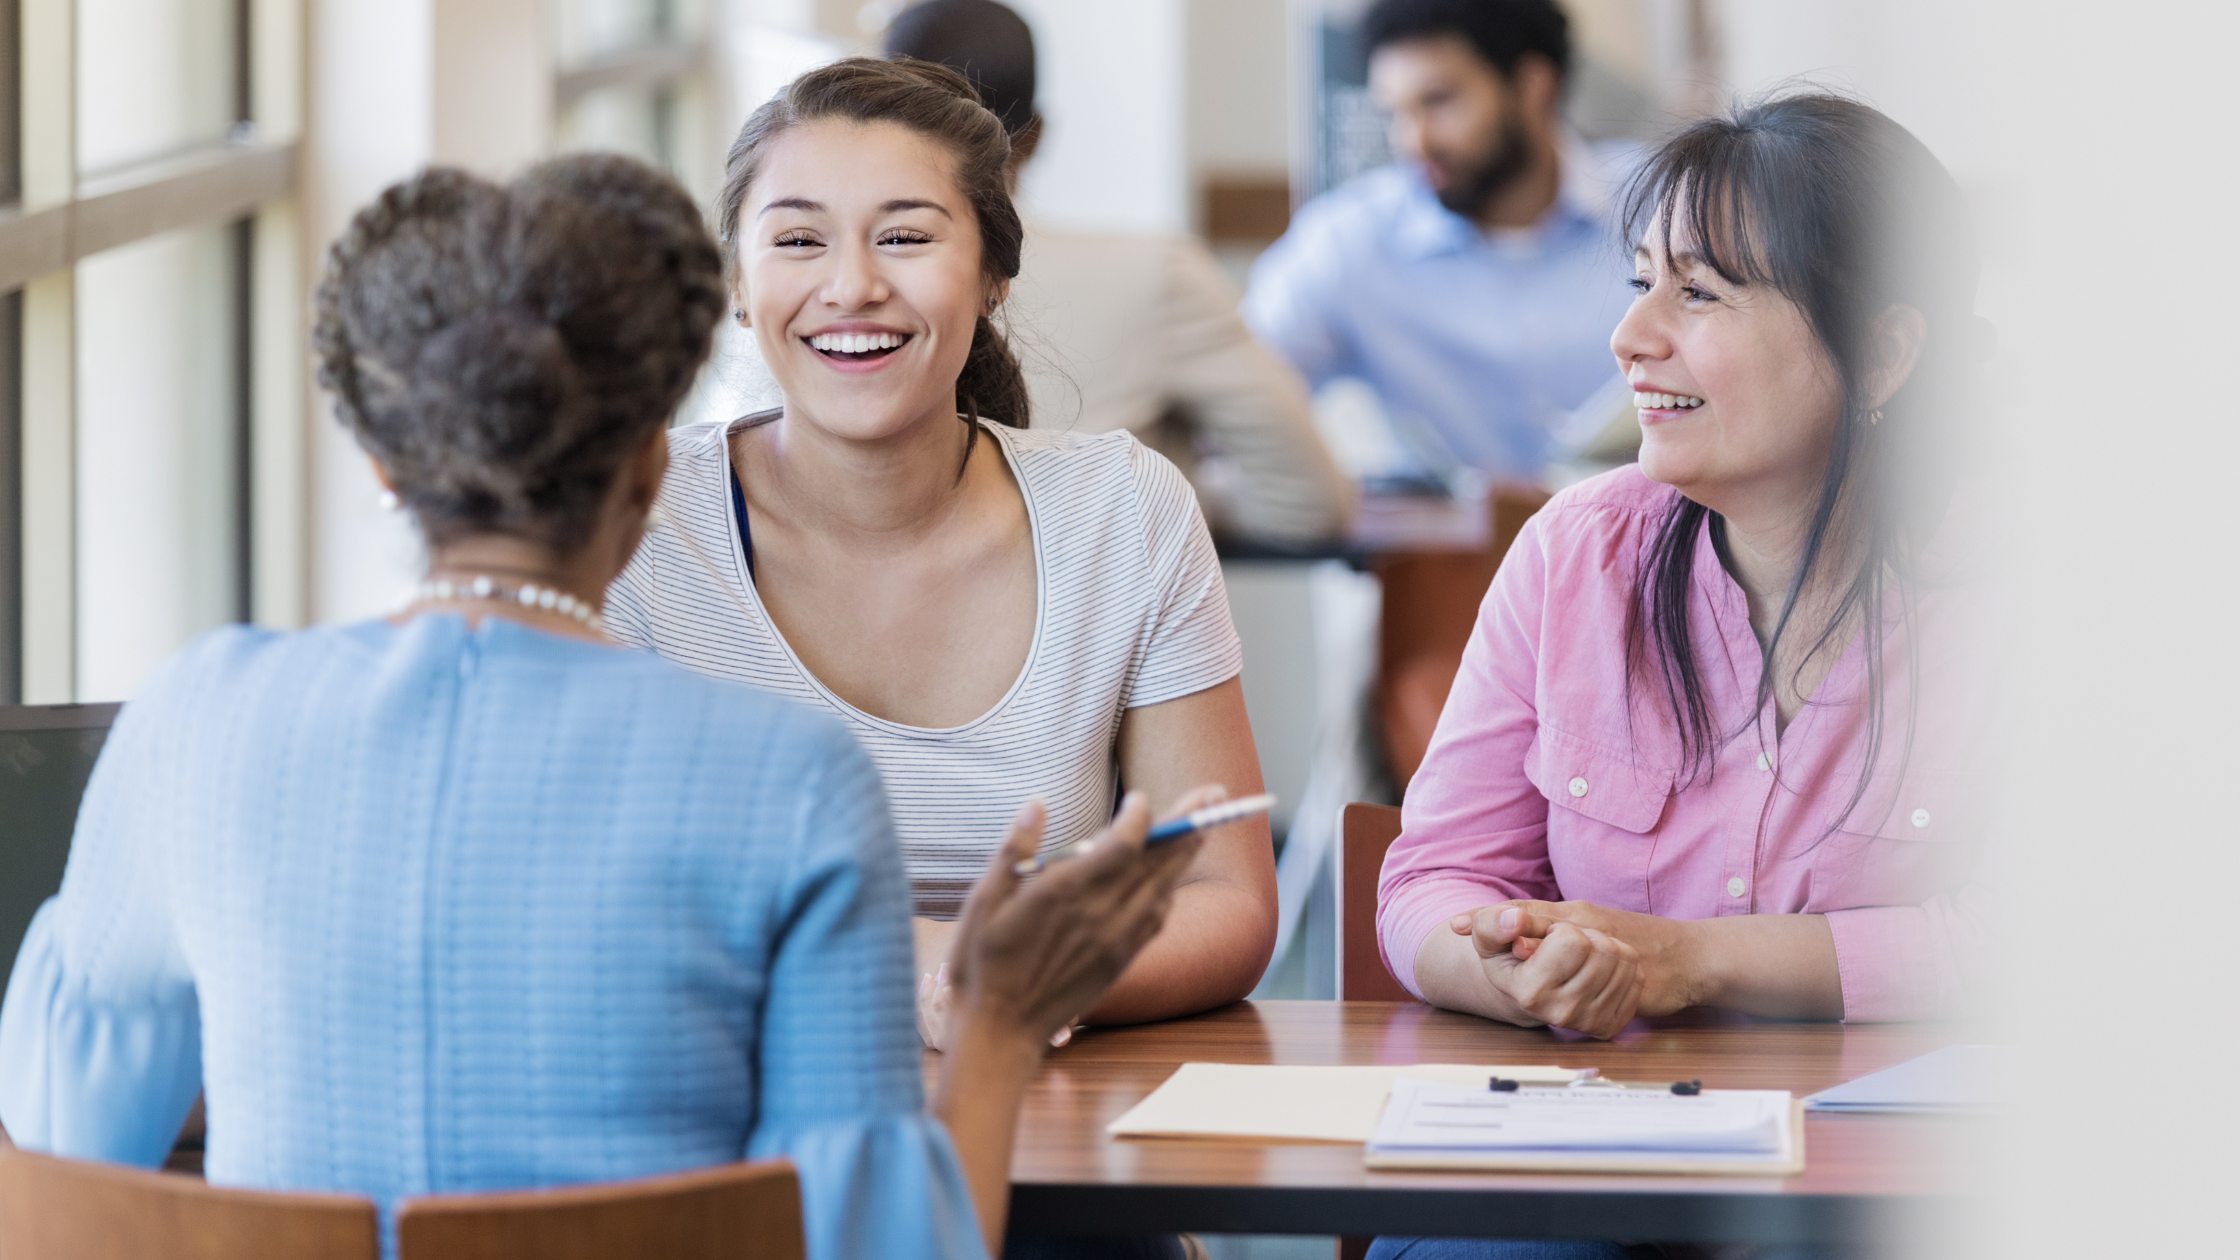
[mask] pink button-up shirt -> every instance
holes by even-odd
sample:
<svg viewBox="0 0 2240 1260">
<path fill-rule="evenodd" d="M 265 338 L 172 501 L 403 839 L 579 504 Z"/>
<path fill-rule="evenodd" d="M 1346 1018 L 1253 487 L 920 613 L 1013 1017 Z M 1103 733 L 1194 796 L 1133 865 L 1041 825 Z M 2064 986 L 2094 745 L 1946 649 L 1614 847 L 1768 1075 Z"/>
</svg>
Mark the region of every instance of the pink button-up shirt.
<svg viewBox="0 0 2240 1260">
<path fill-rule="evenodd" d="M 1825 913 L 1833 935 L 1847 1021 L 1923 1018 L 1951 1006 L 1974 982 L 1988 954 L 1985 895 L 1974 873 L 1983 819 L 1977 771 L 1988 698 L 1972 645 L 1977 597 L 1957 585 L 1922 589 L 1912 625 L 1893 611 L 1885 634 L 1883 679 L 1885 739 L 1864 795 L 1848 813 L 1866 750 L 1868 673 L 1861 638 L 1854 638 L 1817 692 L 1777 738 L 1773 704 L 1754 714 L 1760 655 L 1742 590 L 1723 569 L 1706 529 L 1697 543 L 1690 617 L 1703 681 L 1716 723 L 1734 734 L 1691 781 L 1659 681 L 1628 684 L 1626 634 L 1639 558 L 1676 494 L 1629 466 L 1565 490 L 1526 525 L 1495 577 L 1425 759 L 1406 796 L 1402 830 L 1381 873 L 1377 926 L 1387 967 L 1413 991 L 1419 949 L 1453 914 L 1510 899 L 1577 900 L 1676 919 L 1771 913 Z M 1920 643 L 1917 694 L 1908 642 Z"/>
</svg>

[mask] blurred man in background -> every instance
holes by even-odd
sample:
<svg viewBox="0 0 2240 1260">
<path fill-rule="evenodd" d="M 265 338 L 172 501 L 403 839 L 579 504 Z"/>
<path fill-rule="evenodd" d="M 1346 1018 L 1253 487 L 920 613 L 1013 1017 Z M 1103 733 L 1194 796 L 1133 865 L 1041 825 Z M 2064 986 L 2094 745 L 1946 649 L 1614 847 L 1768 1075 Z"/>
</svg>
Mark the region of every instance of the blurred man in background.
<svg viewBox="0 0 2240 1260">
<path fill-rule="evenodd" d="M 1022 269 L 1006 303 L 1032 400 L 1034 425 L 1090 432 L 1126 428 L 1189 473 L 1216 533 L 1285 548 L 1325 543 L 1344 533 L 1353 491 L 1318 437 L 1304 389 L 1288 367 L 1250 335 L 1237 313 L 1238 296 L 1207 249 L 1187 237 L 1061 233 L 1028 221 Z M 1035 107 L 1036 73 L 1032 33 L 1018 14 L 994 0 L 927 0 L 898 14 L 887 32 L 886 54 L 942 62 L 969 76 L 1008 129 L 1013 145 L 1012 182 L 1041 139 L 1043 122 Z"/>
<path fill-rule="evenodd" d="M 1298 211 L 1288 233 L 1255 264 L 1243 312 L 1248 324 L 1317 387 L 1335 377 L 1360 377 L 1375 391 L 1397 436 L 1431 464 L 1464 464 L 1501 480 L 1539 481 L 1549 463 L 1569 457 L 1629 401 L 1612 363 L 1609 338 L 1629 302 L 1630 258 L 1610 240 L 1607 213 L 1625 155 L 1592 153 L 1563 123 L 1561 109 L 1571 56 L 1566 18 L 1551 0 L 1379 0 L 1361 21 L 1372 95 L 1390 115 L 1391 144 L 1401 160 L 1334 189 Z"/>
</svg>

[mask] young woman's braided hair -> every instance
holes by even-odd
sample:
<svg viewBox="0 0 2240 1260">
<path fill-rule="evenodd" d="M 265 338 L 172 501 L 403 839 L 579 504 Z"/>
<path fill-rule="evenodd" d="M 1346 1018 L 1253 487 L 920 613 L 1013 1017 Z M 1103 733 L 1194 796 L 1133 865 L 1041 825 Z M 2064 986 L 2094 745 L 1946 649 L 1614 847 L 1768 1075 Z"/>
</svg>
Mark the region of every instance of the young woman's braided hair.
<svg viewBox="0 0 2240 1260">
<path fill-rule="evenodd" d="M 895 123 L 942 145 L 953 158 L 955 183 L 973 209 L 981 241 L 983 276 L 992 284 L 1014 279 L 1020 271 L 1023 229 L 1006 181 L 1011 147 L 1001 119 L 984 107 L 970 80 L 946 66 L 927 61 L 848 58 L 803 74 L 750 116 L 728 153 L 724 183 L 716 204 L 716 227 L 732 268 L 737 266 L 737 236 L 745 199 L 771 143 L 795 127 L 822 119 Z M 980 315 L 957 385 L 959 411 L 1015 428 L 1029 426 L 1029 401 L 1025 379 L 1006 339 L 989 314 Z"/>
<path fill-rule="evenodd" d="M 627 458 L 666 423 L 696 377 L 726 303 L 721 256 L 691 198 L 668 177 L 628 157 L 586 155 L 547 161 L 504 187 L 453 169 L 433 169 L 387 189 L 355 218 L 332 248 L 316 297 L 315 347 L 319 382 L 335 396 L 340 418 L 385 469 L 432 544 L 480 531 L 514 534 L 566 551 L 587 541 L 602 502 Z"/>
</svg>

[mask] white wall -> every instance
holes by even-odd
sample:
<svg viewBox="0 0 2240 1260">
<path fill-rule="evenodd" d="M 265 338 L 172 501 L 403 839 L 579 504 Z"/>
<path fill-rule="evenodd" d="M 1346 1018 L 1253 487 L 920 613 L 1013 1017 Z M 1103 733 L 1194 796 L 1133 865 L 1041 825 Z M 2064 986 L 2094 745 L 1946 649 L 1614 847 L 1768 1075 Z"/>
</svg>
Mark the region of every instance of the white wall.
<svg viewBox="0 0 2240 1260">
<path fill-rule="evenodd" d="M 551 117 L 549 35 L 541 5 L 531 0 L 312 0 L 308 36 L 309 101 L 304 173 L 311 280 L 314 284 L 327 245 L 382 188 L 434 161 L 459 162 L 490 176 L 505 177 L 546 152 Z M 359 619 L 395 608 L 418 575 L 421 557 L 417 537 L 402 516 L 384 512 L 363 454 L 334 420 L 331 402 L 314 391 L 308 422 L 312 428 L 311 529 L 311 613 L 316 621 Z"/>
<path fill-rule="evenodd" d="M 1098 0 L 1008 0 L 1033 29 L 1038 55 L 1038 94 L 1047 127 L 1042 148 L 1024 175 L 1021 199 L 1028 214 L 1052 224 L 1079 228 L 1164 232 L 1186 231 L 1190 222 L 1190 185 L 1185 123 L 1187 25 L 1183 0 L 1131 0 L 1121 5 Z"/>
<path fill-rule="evenodd" d="M 2079 1098 L 2078 1089 L 2129 1060 L 2215 1074 L 2238 1024 L 2230 998 L 2232 899 L 2240 869 L 2227 795 L 2240 754 L 2240 660 L 2230 646 L 2240 603 L 2240 545 L 2230 508 L 2240 429 L 2207 401 L 2240 339 L 2240 321 L 2217 265 L 2239 179 L 2229 161 L 2229 55 L 2240 42 L 2240 8 L 2166 0 L 2117 7 L 1916 0 L 1726 0 L 1731 80 L 1749 89 L 1798 73 L 1857 92 L 1917 131 L 1971 191 L 1987 250 L 1983 309 L 1999 327 L 1998 390 L 2000 514 L 2013 528 L 2009 772 L 1997 867 L 2008 967 L 2003 1038 L 2016 1045 L 2012 1115 L 1991 1160 L 2002 1194 L 1979 1237 L 1948 1246 L 1948 1254 L 2062 1257 L 2218 1254 L 2231 1246 L 2229 1145 L 2240 1107 L 2223 1088 Z"/>
<path fill-rule="evenodd" d="M 1985 72 L 1984 49 L 1963 37 L 1969 10 L 1933 0 L 1882 0 L 1878 3 L 1837 3 L 1830 0 L 1721 0 L 1727 87 L 1751 95 L 1787 85 L 1816 85 L 1860 96 L 1908 126 L 1967 181 L 1994 162 L 1992 121 L 1980 92 Z"/>
<path fill-rule="evenodd" d="M 1188 159 L 1195 181 L 1211 173 L 1265 175 L 1280 182 L 1288 176 L 1291 94 L 1287 0 L 1201 0 L 1188 6 L 1186 62 L 1188 78 L 1186 142 Z"/>
</svg>

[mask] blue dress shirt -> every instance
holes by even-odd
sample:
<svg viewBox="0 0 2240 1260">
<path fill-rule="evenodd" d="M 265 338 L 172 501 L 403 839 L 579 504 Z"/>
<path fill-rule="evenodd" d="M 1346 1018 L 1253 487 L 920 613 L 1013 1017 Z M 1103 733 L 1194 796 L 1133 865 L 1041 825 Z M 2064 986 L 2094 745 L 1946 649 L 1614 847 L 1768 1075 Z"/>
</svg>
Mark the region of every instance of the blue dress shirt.
<svg viewBox="0 0 2240 1260">
<path fill-rule="evenodd" d="M 283 635 L 237 627 L 206 635 L 174 658 L 122 713 L 88 785 L 62 890 L 34 919 L 0 1009 L 0 1120 L 25 1148 L 142 1165 L 160 1163 L 199 1088 L 207 1094 L 209 1180 L 230 1186 L 401 1196 L 604 1181 L 783 1154 L 797 1164 L 812 1257 L 983 1256 L 967 1187 L 945 1131 L 923 1112 L 906 885 L 877 773 L 836 722 L 744 687 L 700 677 L 657 658 L 487 620 L 429 613 L 398 627 L 379 622 Z"/>
<path fill-rule="evenodd" d="M 1591 150 L 1574 142 L 1564 152 L 1564 184 L 1555 205 L 1534 227 L 1490 234 L 1443 207 L 1413 164 L 1398 163 L 1371 171 L 1302 207 L 1286 234 L 1255 262 L 1242 312 L 1252 330 L 1291 361 L 1314 387 L 1341 376 L 1363 379 L 1375 391 L 1400 439 L 1433 458 L 1478 468 L 1495 477 L 1536 479 L 1547 463 L 1566 454 L 1554 439 L 1578 408 L 1619 376 L 1608 343 L 1630 302 L 1631 251 L 1618 249 L 1608 218 L 1609 193 L 1633 154 L 1630 149 Z"/>
</svg>

